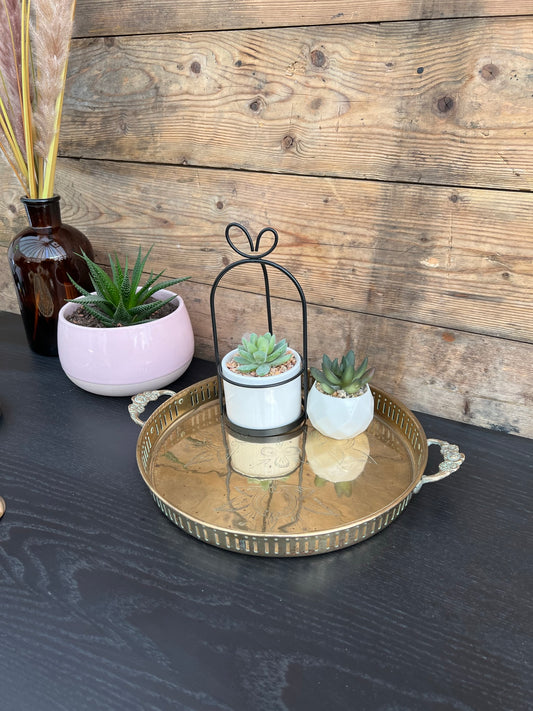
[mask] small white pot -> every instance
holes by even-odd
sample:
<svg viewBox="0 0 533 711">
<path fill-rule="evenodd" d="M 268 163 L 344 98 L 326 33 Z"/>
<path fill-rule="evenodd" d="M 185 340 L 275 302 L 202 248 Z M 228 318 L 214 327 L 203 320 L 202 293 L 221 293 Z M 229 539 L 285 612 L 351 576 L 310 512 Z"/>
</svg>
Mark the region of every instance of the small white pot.
<svg viewBox="0 0 533 711">
<path fill-rule="evenodd" d="M 174 295 L 177 308 L 165 317 L 151 320 L 146 323 L 121 327 L 97 328 L 77 325 L 70 322 L 66 316 L 77 308 L 77 304 L 69 302 L 60 309 L 58 324 L 58 352 L 61 365 L 68 378 L 82 389 L 97 394 L 111 396 L 129 396 L 145 391 L 163 388 L 181 376 L 190 364 L 194 351 L 194 338 L 190 319 L 183 299 L 171 291 L 162 289 L 155 293 L 153 297 L 164 300 Z"/>
<path fill-rule="evenodd" d="M 308 395 L 307 406 L 307 414 L 313 427 L 325 436 L 335 439 L 349 439 L 365 431 L 372 421 L 374 414 L 374 403 L 371 388 L 367 385 L 364 392 L 356 397 L 339 398 L 320 392 L 314 383 Z"/>
<path fill-rule="evenodd" d="M 296 357 L 296 364 L 288 370 L 273 376 L 256 377 L 234 372 L 228 369 L 227 364 L 238 353 L 238 349 L 231 350 L 223 359 L 221 365 L 223 374 L 230 382 L 223 378 L 223 385 L 227 416 L 231 422 L 240 427 L 256 430 L 265 430 L 274 429 L 285 426 L 297 420 L 301 414 L 301 375 L 288 382 L 284 382 L 295 375 L 301 368 L 301 359 L 297 352 L 289 348 L 288 350 Z M 259 387 L 266 384 L 274 387 Z"/>
</svg>

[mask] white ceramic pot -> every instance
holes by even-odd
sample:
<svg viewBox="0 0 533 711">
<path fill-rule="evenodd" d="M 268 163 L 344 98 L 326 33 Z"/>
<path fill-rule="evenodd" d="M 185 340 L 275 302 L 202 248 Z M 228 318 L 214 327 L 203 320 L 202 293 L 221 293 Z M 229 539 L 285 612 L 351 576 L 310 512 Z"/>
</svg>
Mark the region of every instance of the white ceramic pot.
<svg viewBox="0 0 533 711">
<path fill-rule="evenodd" d="M 315 382 L 308 394 L 307 405 L 307 414 L 313 427 L 325 436 L 335 439 L 349 439 L 365 431 L 372 421 L 374 414 L 374 402 L 370 387 L 366 387 L 365 391 L 357 397 L 339 398 L 319 392 Z"/>
<path fill-rule="evenodd" d="M 161 389 L 181 376 L 190 364 L 194 351 L 194 338 L 190 319 L 184 302 L 181 297 L 168 290 L 163 289 L 154 294 L 154 298 L 165 299 L 174 296 L 178 307 L 167 316 L 141 324 L 122 327 L 98 328 L 77 325 L 69 322 L 65 316 L 77 308 L 76 303 L 68 303 L 60 310 L 58 322 L 58 352 L 61 365 L 67 376 L 79 387 L 93 393 L 111 396 L 131 396 L 143 391 Z"/>
<path fill-rule="evenodd" d="M 223 374 L 230 382 L 223 378 L 223 385 L 227 416 L 231 422 L 240 427 L 256 430 L 265 430 L 274 429 L 285 426 L 297 420 L 301 414 L 301 375 L 288 382 L 283 382 L 294 376 L 301 367 L 301 359 L 297 352 L 289 348 L 288 350 L 296 357 L 296 365 L 284 372 L 273 376 L 255 377 L 230 371 L 226 364 L 238 353 L 238 349 L 231 350 L 223 359 L 221 365 Z M 259 387 L 267 383 L 275 387 Z"/>
</svg>

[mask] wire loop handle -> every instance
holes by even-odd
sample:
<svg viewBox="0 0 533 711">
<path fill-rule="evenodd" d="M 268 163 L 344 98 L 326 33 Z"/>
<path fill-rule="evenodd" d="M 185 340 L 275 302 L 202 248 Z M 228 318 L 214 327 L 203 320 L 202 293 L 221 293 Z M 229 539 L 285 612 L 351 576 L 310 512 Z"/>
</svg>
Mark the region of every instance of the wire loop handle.
<svg viewBox="0 0 533 711">
<path fill-rule="evenodd" d="M 256 237 L 255 244 L 249 232 L 244 226 L 236 222 L 234 222 L 227 225 L 225 232 L 225 236 L 226 240 L 230 246 L 236 253 L 245 258 L 255 260 L 262 259 L 269 255 L 277 246 L 279 239 L 277 231 L 274 228 L 268 227 L 263 228 Z M 237 247 L 230 236 L 230 230 L 235 227 L 242 231 L 246 237 L 252 254 L 248 254 Z M 259 248 L 262 236 L 269 231 L 273 236 L 273 244 L 263 252 L 259 254 Z"/>
</svg>

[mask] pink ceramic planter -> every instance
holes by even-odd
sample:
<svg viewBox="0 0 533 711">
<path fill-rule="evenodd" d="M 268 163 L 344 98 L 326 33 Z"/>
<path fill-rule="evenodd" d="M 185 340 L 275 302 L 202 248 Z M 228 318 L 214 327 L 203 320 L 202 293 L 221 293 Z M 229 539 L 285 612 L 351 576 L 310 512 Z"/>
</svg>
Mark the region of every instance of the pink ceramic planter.
<svg viewBox="0 0 533 711">
<path fill-rule="evenodd" d="M 77 308 L 76 304 L 68 303 L 60 310 L 58 324 L 58 350 L 61 366 L 70 380 L 80 387 L 92 393 L 113 396 L 130 396 L 144 391 L 162 388 L 180 377 L 190 364 L 194 351 L 194 338 L 191 323 L 185 304 L 180 296 L 176 295 L 179 306 L 175 311 L 163 318 L 154 320 L 144 324 L 113 328 L 91 328 L 70 323 L 64 316 Z M 160 299 L 168 298 L 174 293 L 167 290 L 161 290 L 153 296 Z"/>
</svg>

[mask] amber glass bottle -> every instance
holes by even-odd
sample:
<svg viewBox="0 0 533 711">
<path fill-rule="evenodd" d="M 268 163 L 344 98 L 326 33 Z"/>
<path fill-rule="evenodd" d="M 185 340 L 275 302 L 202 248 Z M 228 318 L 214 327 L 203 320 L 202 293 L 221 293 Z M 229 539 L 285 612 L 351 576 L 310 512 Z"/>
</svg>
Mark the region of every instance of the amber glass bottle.
<svg viewBox="0 0 533 711">
<path fill-rule="evenodd" d="M 37 354 L 53 356 L 57 354 L 57 324 L 59 311 L 67 298 L 74 298 L 79 294 L 68 278 L 69 273 L 75 281 L 88 290 L 92 289 L 88 269 L 84 261 L 76 255 L 83 251 L 93 260 L 94 256 L 90 242 L 79 230 L 61 222 L 60 196 L 38 199 L 22 198 L 29 223 L 12 241 L 8 249 L 8 257 L 14 280 L 21 312 L 29 345 Z"/>
</svg>

